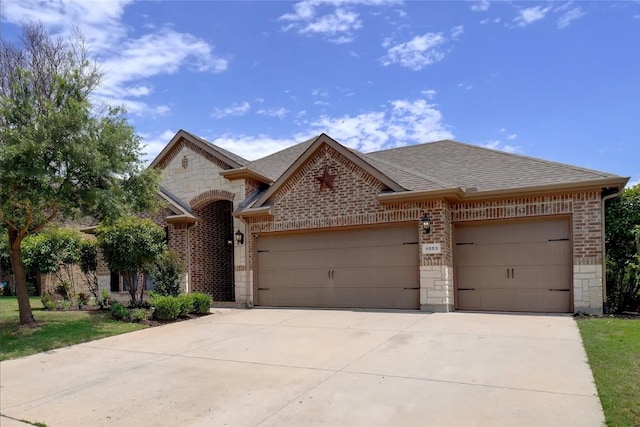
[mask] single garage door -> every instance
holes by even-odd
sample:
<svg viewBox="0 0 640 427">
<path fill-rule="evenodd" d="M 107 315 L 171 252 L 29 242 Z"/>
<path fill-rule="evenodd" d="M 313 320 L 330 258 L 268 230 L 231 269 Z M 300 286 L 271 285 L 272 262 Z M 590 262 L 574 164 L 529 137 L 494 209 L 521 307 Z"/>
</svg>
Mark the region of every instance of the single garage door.
<svg viewBox="0 0 640 427">
<path fill-rule="evenodd" d="M 536 312 L 569 312 L 571 308 L 570 298 L 571 270 L 571 253 L 569 221 L 565 219 L 547 221 L 506 223 L 486 225 L 455 225 L 454 252 L 456 271 L 456 286 L 457 308 L 463 310 L 527 311 Z"/>
<path fill-rule="evenodd" d="M 267 306 L 380 308 L 418 309 L 419 303 L 418 235 L 415 224 L 399 226 L 309 233 L 264 235 L 257 239 L 257 304 Z"/>
</svg>

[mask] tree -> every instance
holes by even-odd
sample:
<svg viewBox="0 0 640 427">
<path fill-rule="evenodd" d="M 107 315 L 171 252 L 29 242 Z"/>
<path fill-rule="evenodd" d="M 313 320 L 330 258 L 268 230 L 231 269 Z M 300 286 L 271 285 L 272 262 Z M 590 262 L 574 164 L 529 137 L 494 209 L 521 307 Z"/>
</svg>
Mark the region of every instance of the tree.
<svg viewBox="0 0 640 427">
<path fill-rule="evenodd" d="M 21 246 L 25 266 L 28 270 L 43 273 L 50 273 L 54 275 L 59 285 L 63 287 L 65 294 L 65 298 L 72 298 L 75 294 L 76 285 L 72 267 L 80 263 L 81 247 L 83 239 L 81 233 L 75 230 L 52 228 L 34 235 L 31 235 L 24 239 Z"/>
<path fill-rule="evenodd" d="M 640 249 L 639 245 L 640 225 L 640 184 L 623 190 L 621 196 L 608 202 L 606 208 L 606 224 L 605 239 L 607 252 L 606 257 L 606 265 L 607 295 L 613 311 L 619 312 L 631 310 L 636 311 L 640 309 L 640 281 L 639 276 L 640 266 Z"/>
<path fill-rule="evenodd" d="M 111 271 L 118 271 L 123 277 L 124 284 L 130 295 L 131 301 L 131 306 L 138 307 L 142 305 L 144 286 L 140 284 L 138 278 L 140 273 L 145 273 L 150 271 L 155 260 L 165 249 L 165 236 L 164 229 L 148 219 L 142 219 L 134 217 L 124 217 L 109 225 L 102 225 L 97 228 L 96 233 L 99 247 L 106 263 Z"/>
<path fill-rule="evenodd" d="M 24 27 L 20 46 L 16 47 L 3 40 L 0 46 L 0 222 L 7 231 L 11 264 L 16 284 L 21 324 L 35 323 L 27 295 L 25 268 L 22 257 L 21 245 L 26 237 L 36 233 L 52 222 L 67 218 L 74 219 L 84 215 L 93 216 L 96 220 L 108 222 L 124 213 L 152 209 L 156 203 L 155 193 L 158 181 L 158 173 L 144 168 L 141 160 L 142 150 L 139 138 L 127 121 L 122 109 L 107 107 L 97 110 L 90 102 L 90 94 L 99 85 L 102 75 L 88 57 L 88 51 L 79 35 L 66 40 L 50 38 L 42 24 L 28 24 Z"/>
<path fill-rule="evenodd" d="M 93 296 L 97 299 L 98 297 L 98 281 L 97 270 L 98 266 L 97 247 L 97 241 L 93 240 L 85 239 L 81 241 L 80 248 L 80 257 L 79 262 L 80 268 L 84 276 L 84 280 L 87 287 Z"/>
<path fill-rule="evenodd" d="M 180 292 L 180 287 L 181 277 L 185 270 L 184 265 L 175 251 L 166 249 L 156 260 L 149 274 L 153 280 L 155 293 L 164 296 L 172 296 L 176 297 Z"/>
</svg>

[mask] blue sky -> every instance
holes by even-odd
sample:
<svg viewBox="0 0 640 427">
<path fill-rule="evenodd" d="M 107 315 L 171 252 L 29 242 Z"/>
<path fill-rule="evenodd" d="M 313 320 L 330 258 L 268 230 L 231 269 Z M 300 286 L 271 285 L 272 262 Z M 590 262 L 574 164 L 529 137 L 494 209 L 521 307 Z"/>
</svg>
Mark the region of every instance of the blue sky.
<svg viewBox="0 0 640 427">
<path fill-rule="evenodd" d="M 181 127 L 251 160 L 324 132 L 346 145 L 366 152 L 447 138 L 459 141 L 628 176 L 633 184 L 640 182 L 640 1 L 525 1 L 448 1 L 304 0 L 296 2 L 250 1 L 4 0 L 0 3 L 2 39 L 16 41 L 22 21 L 39 19 L 55 35 L 69 35 L 75 25 L 83 32 L 106 77 L 94 100 L 127 106 L 130 121 L 147 146 L 148 158 L 153 158 Z"/>
</svg>

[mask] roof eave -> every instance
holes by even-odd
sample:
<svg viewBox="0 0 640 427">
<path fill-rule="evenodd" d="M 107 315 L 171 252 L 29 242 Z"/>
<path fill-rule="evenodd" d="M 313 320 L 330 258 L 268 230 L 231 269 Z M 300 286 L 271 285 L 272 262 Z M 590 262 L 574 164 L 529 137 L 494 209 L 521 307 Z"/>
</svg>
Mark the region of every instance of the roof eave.
<svg viewBox="0 0 640 427">
<path fill-rule="evenodd" d="M 628 177 L 613 177 L 607 178 L 569 183 L 549 184 L 537 186 L 515 188 L 492 190 L 485 191 L 467 192 L 464 195 L 464 200 L 477 200 L 491 198 L 518 197 L 525 195 L 529 196 L 552 193 L 584 191 L 600 191 L 604 188 L 624 188 L 629 179 Z"/>
<path fill-rule="evenodd" d="M 250 208 L 245 210 L 233 212 L 233 216 L 237 218 L 265 217 L 273 216 L 273 210 L 272 206 L 265 206 L 261 207 L 255 208 Z"/>
<path fill-rule="evenodd" d="M 192 224 L 197 223 L 198 219 L 191 215 L 187 215 L 183 214 L 184 215 L 174 215 L 166 217 L 166 222 L 170 224 Z"/>
<path fill-rule="evenodd" d="M 218 172 L 220 175 L 229 180 L 246 179 L 253 179 L 260 182 L 268 184 L 271 184 L 275 181 L 246 167 L 240 167 L 242 168 L 237 168 Z"/>
</svg>

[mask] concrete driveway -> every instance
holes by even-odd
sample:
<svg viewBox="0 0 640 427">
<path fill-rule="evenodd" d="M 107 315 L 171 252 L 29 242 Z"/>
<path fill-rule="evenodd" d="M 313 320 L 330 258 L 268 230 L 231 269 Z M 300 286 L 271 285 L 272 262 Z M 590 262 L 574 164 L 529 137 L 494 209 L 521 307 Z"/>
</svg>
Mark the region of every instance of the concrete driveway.
<svg viewBox="0 0 640 427">
<path fill-rule="evenodd" d="M 216 309 L 211 316 L 110 338 L 1 363 L 1 426 L 25 426 L 14 418 L 45 423 L 50 426 L 467 426 L 601 426 L 605 421 L 577 328 L 571 316 L 555 316 L 465 313 L 429 314 L 417 312 L 261 309 L 246 310 Z"/>
</svg>

